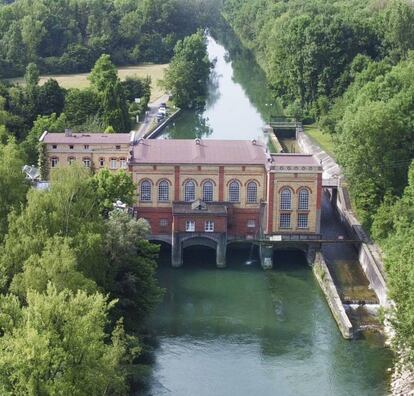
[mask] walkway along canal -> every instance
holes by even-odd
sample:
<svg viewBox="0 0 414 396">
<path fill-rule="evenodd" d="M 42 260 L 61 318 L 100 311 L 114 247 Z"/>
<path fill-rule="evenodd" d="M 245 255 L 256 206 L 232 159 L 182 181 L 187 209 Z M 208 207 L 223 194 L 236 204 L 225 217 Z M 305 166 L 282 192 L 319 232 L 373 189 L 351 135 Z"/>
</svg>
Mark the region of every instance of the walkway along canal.
<svg viewBox="0 0 414 396">
<path fill-rule="evenodd" d="M 343 340 L 331 315 L 323 295 L 302 253 L 293 251 L 274 253 L 274 270 L 265 272 L 260 267 L 256 253 L 247 247 L 229 248 L 226 270 L 216 270 L 214 249 L 191 247 L 184 250 L 184 266 L 177 270 L 170 268 L 169 252 L 160 260 L 159 279 L 166 292 L 165 298 L 148 323 L 158 338 L 152 377 L 149 384 L 148 395 L 208 396 L 249 395 L 295 396 L 300 395 L 360 395 L 387 395 L 387 369 L 391 364 L 391 353 L 373 340 L 360 339 L 353 341 Z M 174 125 L 167 128 L 164 137 L 179 138 L 253 139 L 260 135 L 267 118 L 265 102 L 258 106 L 254 96 L 248 96 L 253 79 L 255 88 L 261 85 L 264 96 L 268 95 L 263 75 L 248 54 L 242 49 L 237 50 L 237 43 L 232 43 L 230 53 L 213 39 L 209 39 L 209 52 L 211 59 L 216 58 L 216 65 L 206 110 L 201 113 L 187 111 L 178 116 Z M 259 70 L 257 73 L 241 73 L 240 70 Z M 240 76 L 246 76 L 249 81 L 245 82 Z M 335 227 L 328 225 L 335 234 Z M 331 249 L 342 249 L 336 246 Z"/>
</svg>

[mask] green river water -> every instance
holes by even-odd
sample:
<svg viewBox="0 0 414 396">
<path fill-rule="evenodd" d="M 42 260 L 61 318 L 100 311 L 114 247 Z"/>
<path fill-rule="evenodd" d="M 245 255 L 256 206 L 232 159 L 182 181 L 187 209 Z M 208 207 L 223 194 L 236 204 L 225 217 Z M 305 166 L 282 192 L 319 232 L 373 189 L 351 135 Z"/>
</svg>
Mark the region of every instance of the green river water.
<svg viewBox="0 0 414 396">
<path fill-rule="evenodd" d="M 164 299 L 150 320 L 150 328 L 157 336 L 154 365 L 147 395 L 202 396 L 360 396 L 379 396 L 387 394 L 387 368 L 391 366 L 391 353 L 376 342 L 364 339 L 347 341 L 342 339 L 323 296 L 303 256 L 295 252 L 278 253 L 275 257 L 275 269 L 264 273 L 257 263 L 245 265 L 250 255 L 249 248 L 228 250 L 228 268 L 221 270 L 216 269 L 214 251 L 203 248 L 187 248 L 184 253 L 184 266 L 179 269 L 170 269 L 167 252 L 161 261 L 158 273 L 160 283 L 167 290 Z M 277 105 L 270 106 L 271 97 L 266 88 L 263 74 L 249 55 L 235 44 L 231 44 L 230 55 L 221 44 L 209 38 L 209 55 L 217 60 L 206 109 L 203 113 L 184 112 L 162 137 L 177 138 L 204 137 L 230 139 L 252 139 L 260 135 L 266 118 L 277 110 Z"/>
</svg>

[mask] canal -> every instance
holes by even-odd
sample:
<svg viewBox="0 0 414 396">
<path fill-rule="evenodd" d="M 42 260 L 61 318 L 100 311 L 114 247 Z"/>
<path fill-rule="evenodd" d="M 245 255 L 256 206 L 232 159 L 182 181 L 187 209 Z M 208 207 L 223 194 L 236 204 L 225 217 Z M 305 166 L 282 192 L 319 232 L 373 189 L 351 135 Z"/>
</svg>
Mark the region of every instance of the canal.
<svg viewBox="0 0 414 396">
<path fill-rule="evenodd" d="M 387 394 L 387 368 L 391 366 L 391 353 L 376 342 L 364 339 L 349 342 L 342 339 L 323 296 L 304 257 L 298 252 L 280 252 L 275 257 L 275 269 L 267 272 L 262 271 L 257 261 L 250 265 L 245 263 L 256 254 L 248 248 L 229 249 L 226 270 L 216 270 L 214 251 L 203 248 L 187 248 L 184 253 L 184 266 L 178 270 L 170 268 L 168 250 L 161 256 L 158 274 L 161 285 L 167 290 L 163 300 L 148 324 L 157 337 L 152 375 L 146 395 L 207 396 L 249 395 L 272 396 L 346 396 L 379 396 Z M 249 54 L 233 42 L 225 42 L 226 47 L 210 38 L 208 47 L 210 58 L 216 62 L 205 112 L 184 112 L 162 137 L 167 138 L 253 139 L 261 135 L 261 129 L 270 114 L 279 111 L 266 87 L 264 76 Z"/>
</svg>

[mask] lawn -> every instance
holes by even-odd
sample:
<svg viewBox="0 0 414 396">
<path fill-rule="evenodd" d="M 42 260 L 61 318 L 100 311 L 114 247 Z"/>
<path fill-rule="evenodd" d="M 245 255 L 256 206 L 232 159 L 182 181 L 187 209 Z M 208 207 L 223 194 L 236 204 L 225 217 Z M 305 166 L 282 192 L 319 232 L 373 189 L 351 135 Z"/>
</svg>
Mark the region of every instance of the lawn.
<svg viewBox="0 0 414 396">
<path fill-rule="evenodd" d="M 330 134 L 326 133 L 324 133 L 315 125 L 306 125 L 308 126 L 304 126 L 304 130 L 307 135 L 325 151 L 333 158 L 335 159 L 334 148 L 334 143 L 332 138 Z"/>
<path fill-rule="evenodd" d="M 159 87 L 158 81 L 162 79 L 164 71 L 168 65 L 166 64 L 143 64 L 141 65 L 118 68 L 118 75 L 122 81 L 128 76 L 144 77 L 150 75 L 152 82 L 151 101 L 156 99 L 164 93 L 164 90 Z M 56 75 L 49 75 L 41 76 L 40 81 L 40 85 L 46 82 L 50 78 L 56 79 L 61 86 L 65 88 L 85 88 L 89 86 L 89 81 L 87 78 L 90 73 L 77 73 L 79 74 Z M 16 78 L 8 80 L 13 82 L 22 83 L 24 78 Z"/>
</svg>

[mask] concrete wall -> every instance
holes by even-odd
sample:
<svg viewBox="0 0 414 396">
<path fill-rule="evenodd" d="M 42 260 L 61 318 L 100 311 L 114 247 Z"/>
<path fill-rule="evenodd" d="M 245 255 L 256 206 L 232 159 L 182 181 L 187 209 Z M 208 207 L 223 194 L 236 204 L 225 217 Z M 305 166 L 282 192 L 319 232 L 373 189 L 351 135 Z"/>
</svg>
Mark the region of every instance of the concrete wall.
<svg viewBox="0 0 414 396">
<path fill-rule="evenodd" d="M 353 327 L 346 313 L 328 268 L 321 253 L 316 253 L 315 263 L 313 267 L 313 271 L 318 282 L 325 296 L 333 316 L 337 324 L 342 335 L 345 339 L 349 339 L 353 338 Z"/>
<path fill-rule="evenodd" d="M 338 189 L 337 199 L 334 204 L 339 217 L 348 230 L 348 231 L 352 238 L 355 238 L 361 241 L 358 247 L 358 257 L 362 268 L 370 284 L 370 286 L 376 293 L 381 305 L 385 306 L 388 305 L 387 298 L 387 288 L 385 280 L 383 263 L 381 257 L 378 247 L 371 241 L 369 237 L 363 229 L 361 225 L 354 215 L 350 207 L 350 202 L 348 198 L 346 189 L 345 189 L 340 186 Z"/>
<path fill-rule="evenodd" d="M 167 118 L 153 130 L 150 131 L 143 137 L 149 139 L 153 139 L 160 135 L 169 123 L 175 119 L 181 111 L 181 109 L 178 109 Z"/>
</svg>

